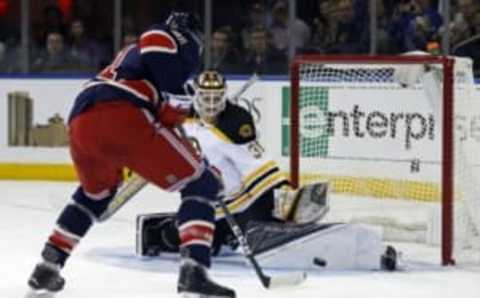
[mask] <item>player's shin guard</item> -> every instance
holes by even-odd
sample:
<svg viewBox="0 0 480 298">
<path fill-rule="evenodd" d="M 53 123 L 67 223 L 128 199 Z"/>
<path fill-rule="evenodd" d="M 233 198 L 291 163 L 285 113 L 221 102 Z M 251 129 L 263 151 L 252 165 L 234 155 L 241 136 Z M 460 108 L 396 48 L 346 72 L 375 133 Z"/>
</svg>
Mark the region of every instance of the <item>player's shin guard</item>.
<svg viewBox="0 0 480 298">
<path fill-rule="evenodd" d="M 204 266 L 210 267 L 210 252 L 213 240 L 214 230 L 215 226 L 213 221 L 215 220 L 213 202 L 217 200 L 218 194 L 222 184 L 219 177 L 213 173 L 210 167 L 206 169 L 199 178 L 189 183 L 181 190 L 182 202 L 177 215 L 179 235 L 180 237 L 180 246 L 182 253 L 188 257 L 193 259 Z"/>
<path fill-rule="evenodd" d="M 210 170 L 206 170 L 201 177 L 190 183 L 181 191 L 182 197 L 182 202 L 177 216 L 182 260 L 179 277 L 177 290 L 184 297 L 192 297 L 205 298 L 214 297 L 235 298 L 235 291 L 217 284 L 208 278 L 207 269 L 210 265 L 210 255 L 214 232 L 214 209 L 212 203 L 217 198 L 221 183 L 218 178 Z"/>
<path fill-rule="evenodd" d="M 213 239 L 214 225 L 213 221 L 214 217 L 214 210 L 210 203 L 204 199 L 192 197 L 190 198 L 185 198 L 181 206 L 178 214 L 182 259 L 178 283 L 177 290 L 184 298 L 203 298 L 214 297 L 219 298 L 223 297 L 227 298 L 231 298 L 235 297 L 235 291 L 217 284 L 208 277 L 207 269 L 210 265 L 210 256 L 211 246 Z"/>
<path fill-rule="evenodd" d="M 73 197 L 73 202 L 69 204 L 64 208 L 56 222 L 57 224 L 49 238 L 42 253 L 44 261 L 60 265 L 60 267 L 63 267 L 67 259 L 72 251 L 79 242 L 81 238 L 85 236 L 99 214 L 105 209 L 108 204 L 108 197 L 97 201 L 90 198 L 85 194 L 82 188 L 78 188 Z"/>
<path fill-rule="evenodd" d="M 184 198 L 177 215 L 180 244 L 180 248 L 183 256 L 187 258 L 191 258 L 204 266 L 209 267 L 210 265 L 210 254 L 214 231 L 214 209 L 207 200 L 197 197 L 191 197 L 187 198 Z"/>
</svg>

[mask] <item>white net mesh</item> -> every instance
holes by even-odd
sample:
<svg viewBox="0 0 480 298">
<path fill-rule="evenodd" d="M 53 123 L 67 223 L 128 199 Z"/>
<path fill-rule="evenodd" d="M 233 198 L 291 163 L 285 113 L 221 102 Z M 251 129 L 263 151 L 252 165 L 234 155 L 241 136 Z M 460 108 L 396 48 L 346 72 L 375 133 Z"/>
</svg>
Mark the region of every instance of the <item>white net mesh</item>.
<svg viewBox="0 0 480 298">
<path fill-rule="evenodd" d="M 299 150 L 300 178 L 302 184 L 320 180 L 329 180 L 333 187 L 332 209 L 328 220 L 356 221 L 373 223 L 383 227 L 386 240 L 398 240 L 439 245 L 441 241 L 442 113 L 442 68 L 440 64 L 436 65 L 385 63 L 338 63 L 311 61 L 300 65 L 299 82 Z M 480 225 L 479 171 L 480 118 L 479 99 L 475 94 L 470 60 L 457 58 L 455 69 L 454 99 L 455 107 L 455 206 L 454 220 L 455 226 L 455 259 L 480 261 L 478 232 Z M 403 84 L 399 84 L 399 76 Z"/>
</svg>

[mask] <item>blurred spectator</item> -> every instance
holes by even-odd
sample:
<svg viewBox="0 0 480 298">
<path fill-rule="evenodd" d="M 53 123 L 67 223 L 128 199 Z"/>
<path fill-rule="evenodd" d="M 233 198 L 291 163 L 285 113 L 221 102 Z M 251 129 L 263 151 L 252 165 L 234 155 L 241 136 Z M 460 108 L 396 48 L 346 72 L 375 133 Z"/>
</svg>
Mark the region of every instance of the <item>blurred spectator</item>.
<svg viewBox="0 0 480 298">
<path fill-rule="evenodd" d="M 41 18 L 38 23 L 33 26 L 32 27 L 35 44 L 35 46 L 39 47 L 43 47 L 47 34 L 54 31 L 59 32 L 64 37 L 66 33 L 66 26 L 63 19 L 62 13 L 59 7 L 55 4 L 48 4 L 43 9 Z"/>
<path fill-rule="evenodd" d="M 70 51 L 70 55 L 76 60 L 85 65 L 85 68 L 94 71 L 99 69 L 101 65 L 101 61 L 107 59 L 105 56 L 105 50 L 103 50 L 97 42 L 93 40 L 88 37 L 85 31 L 85 27 L 83 21 L 79 19 L 74 19 L 70 25 L 69 38 Z"/>
<path fill-rule="evenodd" d="M 450 43 L 455 46 L 464 41 L 475 35 L 475 15 L 480 9 L 479 5 L 471 0 L 457 0 L 457 4 L 454 8 L 455 10 L 453 18 L 453 21 L 449 24 L 448 28 L 450 31 Z"/>
<path fill-rule="evenodd" d="M 435 34 L 436 32 L 434 28 L 427 17 L 423 16 L 418 16 L 411 20 L 411 21 L 408 25 L 404 39 L 404 51 L 427 50 L 427 44 L 435 39 Z"/>
<path fill-rule="evenodd" d="M 388 14 L 388 9 L 386 4 L 384 0 L 376 0 L 377 22 L 377 54 L 387 54 L 392 55 L 398 53 L 398 49 L 395 47 L 395 43 L 392 40 L 389 33 L 389 28 L 391 19 L 391 15 Z"/>
<path fill-rule="evenodd" d="M 438 31 L 443 22 L 443 20 L 436 8 L 433 7 L 431 0 L 417 0 L 413 3 L 419 7 L 415 7 L 416 15 L 415 19 L 410 22 L 405 42 L 407 50 L 427 50 L 427 46 L 430 42 L 439 41 Z"/>
<path fill-rule="evenodd" d="M 18 44 L 14 38 L 9 38 L 4 42 L 0 42 L 1 53 L 0 62 L 0 73 L 8 74 L 15 73 L 19 73 L 24 72 L 22 54 L 24 54 L 22 47 Z"/>
<path fill-rule="evenodd" d="M 236 48 L 232 47 L 231 42 L 231 30 L 227 27 L 221 27 L 213 32 L 212 37 L 212 67 L 224 73 L 237 73 L 239 69 L 240 61 L 239 63 L 240 54 Z"/>
<path fill-rule="evenodd" d="M 267 32 L 264 27 L 258 27 L 251 31 L 249 43 L 252 47 L 247 51 L 246 58 L 244 65 L 244 73 L 272 74 L 287 74 L 287 59 L 284 53 L 269 45 Z"/>
<path fill-rule="evenodd" d="M 306 47 L 310 41 L 311 35 L 311 29 L 305 22 L 298 18 L 295 18 L 292 27 L 289 31 L 289 18 L 288 3 L 282 0 L 278 0 L 273 7 L 272 16 L 272 23 L 270 29 L 272 37 L 272 43 L 274 48 L 288 55 L 288 49 L 290 44 L 293 44 L 296 49 Z M 291 35 L 288 33 L 291 32 Z"/>
<path fill-rule="evenodd" d="M 333 24 L 333 21 L 329 15 L 331 5 L 330 1 L 318 0 L 318 15 L 314 18 L 313 23 L 314 25 L 313 30 L 312 41 L 309 47 L 309 51 L 320 53 L 326 53 L 328 48 L 334 43 L 335 39 L 335 34 L 330 34 L 333 33 L 331 29 Z"/>
<path fill-rule="evenodd" d="M 427 18 L 430 25 L 434 31 L 436 31 L 442 26 L 443 22 L 443 18 L 440 14 L 438 10 L 438 5 L 435 5 L 435 1 L 431 0 L 416 0 L 416 2 L 419 8 L 419 14 L 420 14 Z"/>
<path fill-rule="evenodd" d="M 70 55 L 69 51 L 65 49 L 63 35 L 59 32 L 51 32 L 47 35 L 46 42 L 46 47 L 33 62 L 32 69 L 33 72 L 48 73 L 63 73 L 82 72 L 86 70 L 82 64 L 72 56 Z"/>
<path fill-rule="evenodd" d="M 267 27 L 267 18 L 264 5 L 260 2 L 254 2 L 249 8 L 246 21 L 241 31 L 241 36 L 242 42 L 244 49 L 248 49 L 250 47 L 249 40 L 250 35 L 254 28 L 259 27 Z"/>
<path fill-rule="evenodd" d="M 474 23 L 475 13 L 479 11 L 480 7 L 478 1 L 472 0 L 456 0 L 457 4 L 456 5 L 456 13 L 454 17 L 455 19 L 465 23 L 468 27 L 469 26 Z"/>
<path fill-rule="evenodd" d="M 472 21 L 471 28 L 472 31 L 472 35 L 476 35 L 480 34 L 480 10 L 477 10 L 474 14 Z"/>
<path fill-rule="evenodd" d="M 245 11 L 245 1 L 228 1 L 222 0 L 220 1 L 212 1 L 213 5 L 213 18 L 212 22 L 213 24 L 213 28 L 225 27 L 226 26 L 232 28 L 233 32 L 240 33 L 244 22 L 243 18 L 236 16 L 241 12 Z M 195 1 L 187 0 L 184 2 L 198 2 L 202 3 L 205 1 Z"/>
<path fill-rule="evenodd" d="M 364 53 L 368 51 L 369 42 L 368 39 L 368 19 L 367 2 L 360 0 L 355 1 L 351 0 L 342 0 L 338 1 L 330 0 L 318 0 L 319 15 L 314 19 L 315 29 L 312 46 L 315 51 L 329 54 L 338 53 L 344 54 L 359 53 Z"/>
<path fill-rule="evenodd" d="M 431 0 L 402 0 L 396 5 L 392 20 L 392 24 L 390 32 L 391 36 L 400 52 L 404 52 L 416 50 L 426 50 L 428 42 L 438 39 L 437 32 L 442 23 L 442 19 L 438 12 L 433 6 Z"/>
<path fill-rule="evenodd" d="M 456 43 L 452 50 L 452 54 L 456 56 L 467 57 L 473 58 L 474 66 L 474 73 L 475 77 L 480 77 L 480 11 L 477 10 L 472 16 L 472 22 L 469 27 L 471 35 L 465 39 Z"/>
</svg>

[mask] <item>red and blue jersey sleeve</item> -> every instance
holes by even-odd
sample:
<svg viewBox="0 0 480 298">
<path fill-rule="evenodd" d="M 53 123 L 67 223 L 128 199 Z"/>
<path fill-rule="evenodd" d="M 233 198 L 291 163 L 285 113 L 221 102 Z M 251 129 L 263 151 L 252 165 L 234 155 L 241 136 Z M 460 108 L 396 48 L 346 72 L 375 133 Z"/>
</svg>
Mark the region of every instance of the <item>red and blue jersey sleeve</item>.
<svg viewBox="0 0 480 298">
<path fill-rule="evenodd" d="M 168 30 L 159 26 L 151 29 L 142 34 L 139 41 L 139 49 L 142 63 L 149 73 L 154 85 L 160 90 L 172 93 L 179 93 L 182 89 L 185 82 L 191 74 L 192 71 L 188 55 L 194 54 L 188 52 L 188 47 L 185 47 L 183 43 L 188 41 L 179 40 Z"/>
</svg>

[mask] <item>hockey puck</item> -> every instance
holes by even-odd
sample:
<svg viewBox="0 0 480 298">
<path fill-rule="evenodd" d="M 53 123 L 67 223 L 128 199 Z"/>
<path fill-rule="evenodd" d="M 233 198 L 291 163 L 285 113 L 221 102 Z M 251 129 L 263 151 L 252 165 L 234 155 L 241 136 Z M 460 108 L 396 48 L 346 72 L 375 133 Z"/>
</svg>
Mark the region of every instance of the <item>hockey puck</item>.
<svg viewBox="0 0 480 298">
<path fill-rule="evenodd" d="M 318 266 L 321 267 L 325 267 L 327 264 L 326 260 L 323 259 L 318 257 L 315 257 L 313 260 L 313 264 Z"/>
</svg>

